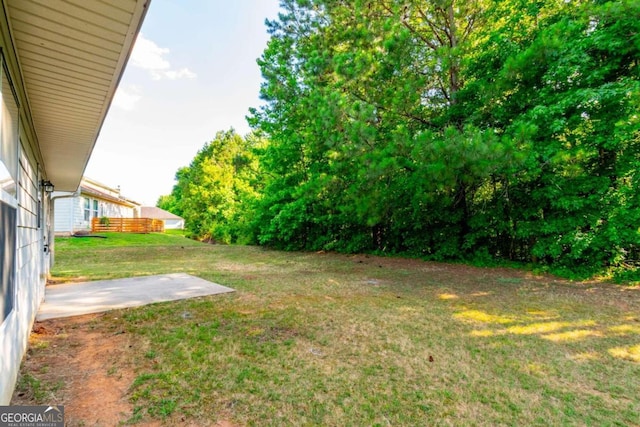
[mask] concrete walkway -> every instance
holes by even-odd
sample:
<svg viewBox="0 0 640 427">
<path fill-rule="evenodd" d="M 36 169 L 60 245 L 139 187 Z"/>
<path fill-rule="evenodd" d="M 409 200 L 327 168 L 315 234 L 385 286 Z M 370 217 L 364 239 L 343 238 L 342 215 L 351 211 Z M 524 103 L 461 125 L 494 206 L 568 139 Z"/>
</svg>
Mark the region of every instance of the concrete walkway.
<svg viewBox="0 0 640 427">
<path fill-rule="evenodd" d="M 125 279 L 108 280 L 47 286 L 45 292 L 45 300 L 41 305 L 36 320 L 42 320 L 108 311 L 114 309 L 138 306 L 154 303 L 232 292 L 235 290 L 184 273 L 169 274 L 129 278 Z"/>
</svg>

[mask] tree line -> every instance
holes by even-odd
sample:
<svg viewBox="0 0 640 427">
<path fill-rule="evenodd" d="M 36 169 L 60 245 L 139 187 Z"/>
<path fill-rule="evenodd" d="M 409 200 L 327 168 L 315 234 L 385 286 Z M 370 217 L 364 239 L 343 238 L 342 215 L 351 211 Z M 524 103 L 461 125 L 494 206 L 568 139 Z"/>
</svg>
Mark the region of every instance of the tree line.
<svg viewBox="0 0 640 427">
<path fill-rule="evenodd" d="M 189 166 L 178 170 L 173 194 L 160 198 L 158 205 L 184 217 L 193 236 L 224 242 L 254 243 L 289 250 L 325 250 L 406 254 L 436 260 L 514 261 L 547 266 L 557 272 L 585 276 L 615 270 L 619 276 L 634 277 L 640 258 L 640 34 L 640 1 L 488 0 L 374 1 L 356 0 L 282 0 L 280 17 L 267 23 L 271 39 L 258 62 L 263 76 L 261 107 L 252 109 L 248 120 L 255 132 L 245 137 L 224 130 L 202 148 Z"/>
</svg>

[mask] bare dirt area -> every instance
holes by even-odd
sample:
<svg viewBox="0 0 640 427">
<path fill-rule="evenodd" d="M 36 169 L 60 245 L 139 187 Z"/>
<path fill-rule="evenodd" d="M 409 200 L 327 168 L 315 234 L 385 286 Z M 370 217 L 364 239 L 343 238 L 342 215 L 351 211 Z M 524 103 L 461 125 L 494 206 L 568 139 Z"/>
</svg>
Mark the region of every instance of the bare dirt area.
<svg viewBox="0 0 640 427">
<path fill-rule="evenodd" d="M 127 398 L 127 392 L 134 378 L 134 374 L 128 361 L 130 348 L 128 335 L 123 331 L 103 331 L 94 330 L 95 320 L 102 315 L 88 315 L 70 318 L 49 320 L 35 323 L 30 339 L 29 348 L 22 371 L 37 373 L 37 383 L 29 387 L 19 386 L 14 393 L 12 404 L 19 405 L 34 404 L 34 400 L 42 400 L 42 404 L 57 404 L 65 406 L 65 416 L 66 426 L 112 426 L 131 418 L 133 408 Z M 56 351 L 41 351 L 52 346 Z"/>
<path fill-rule="evenodd" d="M 135 368 L 132 363 L 134 347 L 131 343 L 131 337 L 123 330 L 106 328 L 97 324 L 105 313 L 35 322 L 29 341 L 29 348 L 21 369 L 22 381 L 16 386 L 11 405 L 65 405 L 65 425 L 71 427 L 89 426 L 106 427 L 133 424 L 146 427 L 166 425 L 180 425 L 188 427 L 195 427 L 201 424 L 192 424 L 180 417 L 167 419 L 163 422 L 157 420 L 135 419 L 133 406 L 129 401 L 130 388 L 135 378 Z M 215 427 L 236 427 L 233 423 L 223 420 L 211 425 Z"/>
<path fill-rule="evenodd" d="M 238 424 L 222 419 L 216 422 L 190 421 L 177 414 L 162 421 L 135 417 L 133 405 L 129 402 L 130 390 L 136 375 L 132 360 L 135 349 L 131 342 L 133 338 L 123 330 L 106 327 L 108 321 L 98 325 L 105 313 L 101 313 L 35 322 L 29 340 L 29 347 L 21 368 L 21 378 L 13 394 L 11 405 L 64 405 L 66 427 L 111 427 L 121 425 L 134 425 L 144 427 L 155 427 L 179 425 L 185 427 L 238 427 Z"/>
</svg>

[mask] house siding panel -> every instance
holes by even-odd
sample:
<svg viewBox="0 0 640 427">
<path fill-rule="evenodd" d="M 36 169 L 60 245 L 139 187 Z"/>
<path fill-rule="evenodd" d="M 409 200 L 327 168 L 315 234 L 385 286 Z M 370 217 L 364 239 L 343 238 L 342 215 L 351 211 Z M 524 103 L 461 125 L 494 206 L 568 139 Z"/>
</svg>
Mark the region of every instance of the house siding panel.
<svg viewBox="0 0 640 427">
<path fill-rule="evenodd" d="M 1 80 L 0 125 L 3 162 L 13 179 L 5 189 L 1 189 L 0 229 L 2 280 L 2 319 L 0 323 L 0 405 L 9 405 L 37 311 L 43 299 L 46 281 L 53 258 L 48 248 L 52 245 L 52 208 L 50 195 L 42 191 L 39 184 L 41 179 L 51 180 L 60 191 L 75 191 L 85 169 L 148 6 L 150 0 L 54 0 L 53 4 L 47 0 L 2 0 L 0 11 L 0 36 Z M 71 210 L 79 220 L 83 218 L 82 205 L 71 200 Z"/>
<path fill-rule="evenodd" d="M 88 229 L 88 222 L 84 220 L 84 202 L 82 197 L 77 197 L 73 199 L 74 203 L 73 205 L 74 211 L 73 223 L 74 231 Z"/>
<path fill-rule="evenodd" d="M 103 212 L 102 216 L 113 217 L 130 218 L 134 218 L 134 213 L 133 209 L 107 202 L 102 202 L 103 206 Z"/>
<path fill-rule="evenodd" d="M 93 194 L 85 194 L 83 191 L 80 196 L 66 197 L 59 197 L 63 195 L 54 195 L 54 200 L 55 206 L 54 215 L 55 233 L 62 235 L 91 230 L 91 222 L 85 220 L 85 199 L 89 199 L 93 217 L 94 199 L 99 202 L 98 217 L 103 217 L 132 218 L 136 216 L 134 207 L 122 205 L 106 199 L 107 198 L 115 198 L 116 190 L 105 188 L 99 189 L 108 196 L 105 199 Z"/>
<path fill-rule="evenodd" d="M 73 217 L 72 213 L 73 205 L 73 199 L 67 197 L 65 198 L 61 198 L 55 199 L 54 223 L 54 227 L 57 233 L 70 233 L 72 229 L 72 225 Z"/>
<path fill-rule="evenodd" d="M 38 174 L 29 148 L 22 146 L 20 150 L 18 185 L 17 191 L 18 210 L 16 268 L 16 300 L 13 310 L 0 326 L 1 361 L 0 392 L 0 404 L 6 404 L 10 402 L 11 396 L 23 355 L 26 350 L 29 333 L 32 327 L 37 310 L 44 296 L 45 281 L 48 270 L 47 256 L 42 254 L 44 242 L 43 238 L 44 234 L 38 226 L 37 216 L 38 202 Z"/>
<path fill-rule="evenodd" d="M 165 228 L 166 229 L 184 229 L 184 220 L 166 219 L 164 220 Z"/>
</svg>

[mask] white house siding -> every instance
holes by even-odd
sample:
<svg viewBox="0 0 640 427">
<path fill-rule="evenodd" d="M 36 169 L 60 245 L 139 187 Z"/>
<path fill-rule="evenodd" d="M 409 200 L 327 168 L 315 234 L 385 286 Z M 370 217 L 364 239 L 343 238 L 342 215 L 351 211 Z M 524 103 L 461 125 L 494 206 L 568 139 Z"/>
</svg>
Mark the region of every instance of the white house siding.
<svg viewBox="0 0 640 427">
<path fill-rule="evenodd" d="M 0 9 L 0 139 L 0 261 L 1 278 L 0 345 L 0 406 L 9 404 L 38 307 L 42 301 L 52 255 L 45 250 L 52 241 L 49 194 L 42 193 L 40 182 L 50 180 L 60 191 L 72 191 L 76 189 L 96 141 L 97 135 L 110 105 L 150 0 L 56 2 L 65 4 L 65 10 L 53 11 L 49 1 L 3 0 Z M 105 60 L 96 68 L 96 58 Z M 50 61 L 55 57 L 56 66 Z"/>
<path fill-rule="evenodd" d="M 148 206 L 142 206 L 140 209 L 140 213 L 141 217 L 146 218 L 158 219 L 164 221 L 164 229 L 184 229 L 184 219 L 172 213 L 162 209 L 158 207 Z"/>
<path fill-rule="evenodd" d="M 56 234 L 66 235 L 71 234 L 75 231 L 88 229 L 83 220 L 83 206 L 79 197 L 71 197 L 67 194 L 61 193 L 54 193 L 53 198 L 54 208 L 53 212 L 54 222 L 54 229 Z"/>
<path fill-rule="evenodd" d="M 101 216 L 111 217 L 130 218 L 134 218 L 134 208 L 129 207 L 112 203 L 110 202 L 102 201 L 100 202 L 101 208 Z"/>
<path fill-rule="evenodd" d="M 19 174 L 17 192 L 18 207 L 17 220 L 16 297 L 13 310 L 0 326 L 1 369 L 0 382 L 0 404 L 9 404 L 23 355 L 26 350 L 29 335 L 38 308 L 44 296 L 44 289 L 49 269 L 48 256 L 44 252 L 45 240 L 48 236 L 47 229 L 47 218 L 40 216 L 40 227 L 38 227 L 38 210 L 48 208 L 39 203 L 38 173 L 30 156 L 31 150 L 23 146 L 20 152 Z M 41 203 L 47 203 L 46 199 Z"/>
<path fill-rule="evenodd" d="M 73 199 L 74 201 L 74 214 L 73 231 L 85 231 L 91 229 L 91 224 L 90 220 L 85 220 L 85 199 L 90 199 L 91 209 L 93 209 L 93 198 L 86 196 L 81 196 Z M 100 213 L 98 212 L 97 216 L 100 217 Z"/>
<path fill-rule="evenodd" d="M 164 219 L 164 225 L 165 229 L 184 229 L 184 220 L 180 219 Z"/>
<path fill-rule="evenodd" d="M 83 202 L 81 197 L 76 197 L 71 200 L 73 201 L 71 218 L 72 222 L 73 231 L 89 229 L 89 227 L 84 220 L 84 209 Z M 55 215 L 55 208 L 54 213 Z"/>
<path fill-rule="evenodd" d="M 122 205 L 101 199 L 92 195 L 87 194 L 83 194 L 73 197 L 57 197 L 54 193 L 54 229 L 56 234 L 70 234 L 80 231 L 86 231 L 91 229 L 91 222 L 85 219 L 85 199 L 89 199 L 91 208 L 90 218 L 94 216 L 93 206 L 94 200 L 98 201 L 98 207 L 97 217 L 133 218 L 135 215 L 135 208 Z"/>
<path fill-rule="evenodd" d="M 85 199 L 89 199 L 92 210 L 91 215 L 93 215 L 93 201 L 98 200 L 98 216 L 131 218 L 136 216 L 136 209 L 132 207 L 119 205 L 112 202 L 100 199 L 90 194 L 83 194 L 79 196 L 75 193 L 63 192 L 54 192 L 52 197 L 54 205 L 53 216 L 54 231 L 56 235 L 63 236 L 68 236 L 76 233 L 89 231 L 92 228 L 90 222 L 85 220 Z"/>
<path fill-rule="evenodd" d="M 72 210 L 74 202 L 73 201 L 74 199 L 70 197 L 60 198 L 54 199 L 55 208 L 54 211 L 54 228 L 57 233 L 71 233 L 72 229 L 73 219 L 73 212 Z"/>
<path fill-rule="evenodd" d="M 54 13 L 50 1 L 0 0 L 0 75 L 0 184 L 0 271 L 1 297 L 0 324 L 0 406 L 9 404 L 37 310 L 42 300 L 52 257 L 47 249 L 51 239 L 50 196 L 41 190 L 41 180 L 49 180 L 61 191 L 76 190 L 117 87 L 150 0 L 57 2 L 65 6 Z"/>
</svg>

